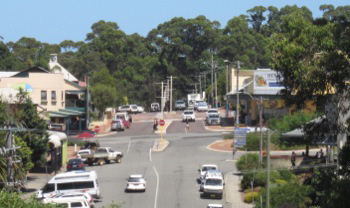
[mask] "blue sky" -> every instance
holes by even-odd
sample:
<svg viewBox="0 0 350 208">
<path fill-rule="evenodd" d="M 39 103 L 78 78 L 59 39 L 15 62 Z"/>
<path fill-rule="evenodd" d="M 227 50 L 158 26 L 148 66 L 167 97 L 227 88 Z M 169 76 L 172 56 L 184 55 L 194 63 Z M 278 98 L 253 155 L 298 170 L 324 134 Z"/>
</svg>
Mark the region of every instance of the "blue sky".
<svg viewBox="0 0 350 208">
<path fill-rule="evenodd" d="M 42 42 L 53 43 L 59 43 L 64 40 L 69 40 L 78 41 L 85 40 L 86 34 L 90 32 L 92 24 L 101 20 L 116 22 L 123 31 L 127 34 L 138 33 L 143 36 L 146 36 L 150 30 L 167 21 L 174 17 L 194 18 L 200 15 L 204 15 L 213 22 L 215 20 L 220 22 L 222 27 L 232 18 L 241 14 L 246 14 L 246 11 L 256 6 L 273 6 L 280 8 L 289 5 L 307 6 L 313 13 L 313 17 L 319 17 L 323 13 L 319 10 L 319 6 L 323 4 L 332 4 L 335 6 L 340 6 L 349 5 L 349 0 L 302 0 L 233 0 L 147 0 L 53 0 L 0 0 L 0 36 L 4 37 L 4 42 L 12 41 L 16 41 L 22 37 L 32 37 Z"/>
</svg>

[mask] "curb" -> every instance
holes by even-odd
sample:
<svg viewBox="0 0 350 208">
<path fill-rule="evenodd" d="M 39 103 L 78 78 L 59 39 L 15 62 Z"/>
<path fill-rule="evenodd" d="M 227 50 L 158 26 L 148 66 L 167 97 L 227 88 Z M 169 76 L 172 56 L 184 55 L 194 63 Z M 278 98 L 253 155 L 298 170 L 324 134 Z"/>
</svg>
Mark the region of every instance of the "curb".
<svg viewBox="0 0 350 208">
<path fill-rule="evenodd" d="M 97 134 L 96 136 L 97 138 L 104 137 L 112 135 L 117 134 L 117 132 L 108 132 L 110 133 L 100 134 L 101 135 Z"/>
<path fill-rule="evenodd" d="M 208 147 L 205 147 L 209 150 L 219 152 L 231 153 L 233 151 L 221 150 L 216 149 L 209 147 L 212 145 L 219 142 L 224 141 L 222 140 L 217 140 L 212 143 L 206 146 Z"/>
<path fill-rule="evenodd" d="M 207 126 L 204 126 L 205 130 L 209 131 L 218 132 L 234 132 L 234 130 L 232 129 L 212 129 Z"/>
<path fill-rule="evenodd" d="M 160 139 L 156 139 L 154 143 L 152 148 L 152 152 L 161 152 L 165 150 L 168 146 L 169 145 L 169 141 L 164 139 L 163 138 L 161 142 L 160 143 Z"/>
</svg>

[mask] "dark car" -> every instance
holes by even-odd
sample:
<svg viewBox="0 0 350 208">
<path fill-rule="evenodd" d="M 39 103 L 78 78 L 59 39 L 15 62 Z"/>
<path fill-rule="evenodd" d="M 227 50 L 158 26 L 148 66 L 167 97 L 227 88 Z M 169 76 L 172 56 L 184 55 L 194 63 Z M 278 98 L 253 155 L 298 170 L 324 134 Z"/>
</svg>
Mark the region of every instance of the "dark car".
<svg viewBox="0 0 350 208">
<path fill-rule="evenodd" d="M 79 158 L 73 158 L 75 159 L 70 159 L 68 162 L 67 167 L 67 171 L 80 170 L 85 170 L 85 166 L 83 160 Z"/>
</svg>

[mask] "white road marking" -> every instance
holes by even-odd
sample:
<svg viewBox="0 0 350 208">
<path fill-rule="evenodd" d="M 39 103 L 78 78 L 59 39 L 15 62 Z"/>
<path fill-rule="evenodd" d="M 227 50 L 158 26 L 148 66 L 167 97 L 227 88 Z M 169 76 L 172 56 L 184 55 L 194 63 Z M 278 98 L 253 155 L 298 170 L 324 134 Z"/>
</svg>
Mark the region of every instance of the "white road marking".
<svg viewBox="0 0 350 208">
<path fill-rule="evenodd" d="M 130 149 L 131 142 L 130 140 L 128 144 L 127 153 L 128 153 Z"/>
<path fill-rule="evenodd" d="M 152 153 L 152 148 L 150 148 L 149 153 L 149 158 L 150 162 L 152 162 L 151 151 Z"/>
<path fill-rule="evenodd" d="M 155 172 L 157 177 L 157 181 L 156 190 L 155 197 L 154 208 L 157 208 L 157 201 L 158 195 L 159 181 L 159 176 L 157 171 L 155 167 L 153 165 L 153 168 Z"/>
</svg>

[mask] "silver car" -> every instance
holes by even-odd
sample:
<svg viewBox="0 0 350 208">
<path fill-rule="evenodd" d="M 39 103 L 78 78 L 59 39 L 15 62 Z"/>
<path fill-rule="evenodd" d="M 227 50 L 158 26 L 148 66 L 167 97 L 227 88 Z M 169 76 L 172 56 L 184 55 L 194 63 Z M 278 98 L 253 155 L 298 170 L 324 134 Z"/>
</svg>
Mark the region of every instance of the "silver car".
<svg viewBox="0 0 350 208">
<path fill-rule="evenodd" d="M 221 125 L 221 119 L 219 114 L 209 114 L 207 117 L 207 124 L 210 125 Z"/>
</svg>

